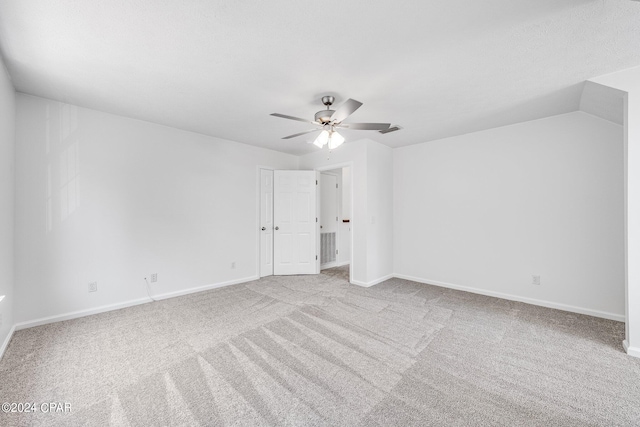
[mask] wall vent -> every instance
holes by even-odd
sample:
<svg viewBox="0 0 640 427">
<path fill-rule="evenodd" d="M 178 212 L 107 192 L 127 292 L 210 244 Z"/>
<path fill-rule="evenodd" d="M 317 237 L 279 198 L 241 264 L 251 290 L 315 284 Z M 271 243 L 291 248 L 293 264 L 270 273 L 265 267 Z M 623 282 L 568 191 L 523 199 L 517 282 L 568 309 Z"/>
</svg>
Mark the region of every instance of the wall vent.
<svg viewBox="0 0 640 427">
<path fill-rule="evenodd" d="M 336 235 L 335 231 L 330 233 L 321 233 L 321 264 L 325 264 L 336 261 Z"/>
</svg>

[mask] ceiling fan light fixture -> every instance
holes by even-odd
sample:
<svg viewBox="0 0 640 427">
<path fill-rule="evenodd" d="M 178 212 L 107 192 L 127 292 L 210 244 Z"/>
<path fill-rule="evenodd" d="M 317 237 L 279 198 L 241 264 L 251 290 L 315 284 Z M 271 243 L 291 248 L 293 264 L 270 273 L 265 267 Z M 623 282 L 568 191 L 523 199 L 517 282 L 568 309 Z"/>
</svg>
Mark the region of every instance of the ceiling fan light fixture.
<svg viewBox="0 0 640 427">
<path fill-rule="evenodd" d="M 328 143 L 330 135 L 328 131 L 327 130 L 323 130 L 318 136 L 314 142 L 312 143 L 315 145 L 320 148 L 321 148 Z"/>
<path fill-rule="evenodd" d="M 338 133 L 339 132 L 333 131 L 335 132 L 332 132 L 328 142 L 328 147 L 331 151 L 332 150 L 336 148 L 342 144 L 345 140 L 343 136 Z"/>
</svg>

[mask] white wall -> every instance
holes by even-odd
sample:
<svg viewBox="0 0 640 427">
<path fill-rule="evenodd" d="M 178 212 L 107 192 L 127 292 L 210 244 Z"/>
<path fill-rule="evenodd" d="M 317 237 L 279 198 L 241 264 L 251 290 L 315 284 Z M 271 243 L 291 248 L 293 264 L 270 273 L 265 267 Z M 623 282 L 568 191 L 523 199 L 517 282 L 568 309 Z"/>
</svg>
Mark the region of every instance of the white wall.
<svg viewBox="0 0 640 427">
<path fill-rule="evenodd" d="M 352 195 L 351 188 L 351 170 L 348 166 L 341 169 L 342 173 L 342 218 L 340 219 L 349 220 L 351 217 L 351 199 Z"/>
<path fill-rule="evenodd" d="M 367 215 L 367 277 L 369 282 L 377 281 L 383 278 L 389 278 L 394 271 L 393 234 L 394 225 L 393 208 L 393 151 L 390 147 L 377 143 L 372 143 L 367 145 L 367 204 L 368 210 Z"/>
<path fill-rule="evenodd" d="M 144 277 L 157 272 L 159 281 L 151 286 L 155 295 L 178 292 L 207 285 L 246 280 L 258 276 L 257 165 L 283 169 L 297 169 L 297 157 L 255 147 L 29 96 L 17 94 L 16 163 L 16 321 L 21 322 L 114 304 L 146 299 Z M 88 282 L 98 281 L 98 292 L 88 293 Z"/>
<path fill-rule="evenodd" d="M 636 85 L 627 95 L 625 105 L 625 163 L 626 185 L 625 190 L 626 194 L 625 217 L 626 232 L 625 236 L 626 256 L 626 314 L 627 318 L 626 329 L 626 345 L 628 353 L 640 358 L 640 208 L 640 80 L 636 80 Z"/>
<path fill-rule="evenodd" d="M 339 247 L 338 262 L 340 265 L 349 264 L 351 261 L 351 223 L 342 221 L 351 219 L 351 210 L 352 206 L 351 199 L 352 195 L 351 182 L 351 170 L 348 166 L 341 169 L 342 183 L 340 191 L 341 191 L 341 215 L 339 219 L 339 225 L 340 234 Z"/>
<path fill-rule="evenodd" d="M 626 335 L 624 345 L 628 353 L 636 357 L 640 357 L 640 261 L 640 197 L 640 67 L 636 67 L 593 79 L 597 83 L 620 90 L 625 91 L 624 120 L 624 138 L 625 150 L 624 154 L 625 182 L 625 248 L 626 310 Z"/>
<path fill-rule="evenodd" d="M 403 276 L 437 284 L 448 284 L 486 293 L 619 319 L 624 315 L 623 219 L 623 130 L 621 126 L 581 112 L 577 112 L 402 148 L 394 150 L 394 224 L 395 272 Z M 532 275 L 541 275 L 541 286 L 532 285 Z"/>
<path fill-rule="evenodd" d="M 0 357 L 2 357 L 4 347 L 8 342 L 10 331 L 13 325 L 14 291 L 14 163 L 15 157 L 14 153 L 15 145 L 15 92 L 3 62 L 0 59 L 0 297 L 5 296 L 0 303 Z"/>
</svg>

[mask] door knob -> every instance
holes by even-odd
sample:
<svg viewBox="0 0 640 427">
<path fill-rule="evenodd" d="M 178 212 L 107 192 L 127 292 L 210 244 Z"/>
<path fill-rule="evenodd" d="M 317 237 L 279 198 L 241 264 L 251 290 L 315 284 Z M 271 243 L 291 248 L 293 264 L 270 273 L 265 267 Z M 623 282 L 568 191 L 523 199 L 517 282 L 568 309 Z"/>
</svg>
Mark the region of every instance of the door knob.
<svg viewBox="0 0 640 427">
<path fill-rule="evenodd" d="M 266 230 L 266 227 L 262 227 L 261 230 L 264 231 Z"/>
<path fill-rule="evenodd" d="M 275 230 L 279 230 L 279 227 L 277 226 L 276 225 Z"/>
</svg>

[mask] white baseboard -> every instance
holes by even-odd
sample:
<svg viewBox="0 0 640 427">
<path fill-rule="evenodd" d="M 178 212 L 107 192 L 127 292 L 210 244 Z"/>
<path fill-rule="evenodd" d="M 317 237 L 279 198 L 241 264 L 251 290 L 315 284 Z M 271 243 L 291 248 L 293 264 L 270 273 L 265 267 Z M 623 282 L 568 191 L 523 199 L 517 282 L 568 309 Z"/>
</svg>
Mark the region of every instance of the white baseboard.
<svg viewBox="0 0 640 427">
<path fill-rule="evenodd" d="M 0 348 L 0 361 L 1 361 L 14 333 L 16 329 L 16 325 L 12 326 L 6 338 L 2 344 Z"/>
<path fill-rule="evenodd" d="M 628 345 L 628 341 L 624 339 L 623 344 L 623 346 L 626 353 L 630 356 L 640 358 L 640 348 L 636 347 L 632 347 Z"/>
<path fill-rule="evenodd" d="M 20 330 L 42 325 L 83 317 L 133 306 L 153 302 L 149 297 L 139 299 L 108 305 L 101 306 L 94 308 L 41 318 L 29 321 L 21 322 L 14 325 L 15 330 Z M 250 277 L 212 284 L 152 296 L 156 300 L 161 300 L 218 288 L 247 282 L 257 280 L 257 276 Z"/>
<path fill-rule="evenodd" d="M 390 275 L 387 275 L 369 282 L 362 282 L 354 280 L 351 281 L 351 284 L 357 285 L 363 287 L 370 287 L 395 277 L 396 276 L 392 274 L 388 274 Z"/>
<path fill-rule="evenodd" d="M 58 315 L 50 316 L 18 323 L 14 326 L 17 331 L 29 328 L 43 325 L 78 318 L 115 310 L 151 302 L 150 298 L 143 298 L 124 302 L 101 306 L 89 309 L 81 310 Z"/>
<path fill-rule="evenodd" d="M 187 289 L 173 292 L 166 293 L 157 295 L 152 295 L 154 299 L 161 300 L 185 295 L 204 291 L 232 285 L 244 283 L 256 280 L 260 280 L 258 276 L 249 277 L 211 284 Z"/>
<path fill-rule="evenodd" d="M 368 287 L 373 286 L 372 284 L 368 284 L 365 282 L 363 282 L 355 280 L 351 280 L 350 282 L 351 284 L 363 287 Z"/>
<path fill-rule="evenodd" d="M 623 322 L 626 320 L 624 315 L 589 309 L 570 305 L 543 300 L 536 299 L 498 292 L 484 290 L 476 288 L 420 278 L 401 274 L 394 274 L 395 277 L 412 281 L 422 283 L 483 295 L 535 305 L 596 317 Z"/>
<path fill-rule="evenodd" d="M 348 265 L 352 262 L 348 261 L 343 261 L 341 262 L 337 262 L 335 265 L 335 267 L 339 267 L 343 266 Z"/>
</svg>

